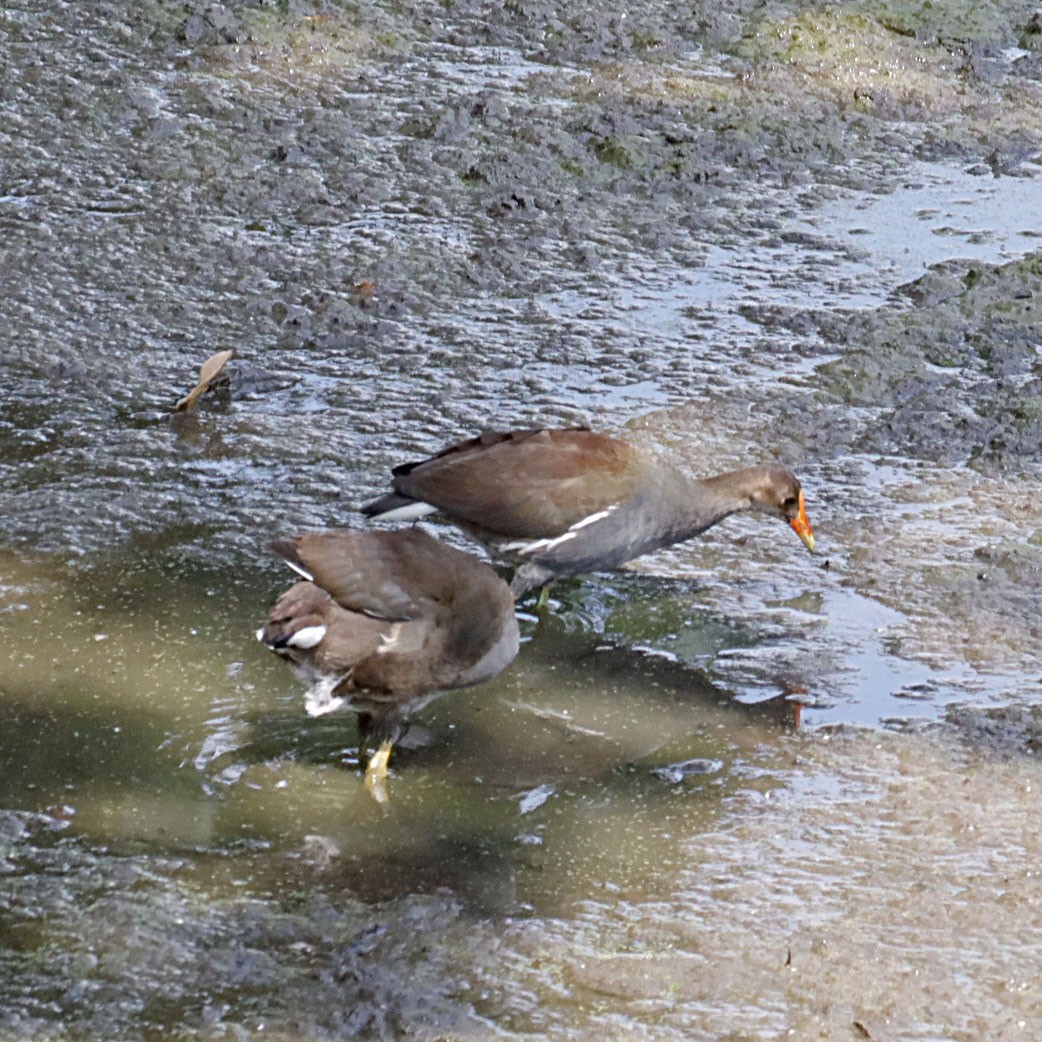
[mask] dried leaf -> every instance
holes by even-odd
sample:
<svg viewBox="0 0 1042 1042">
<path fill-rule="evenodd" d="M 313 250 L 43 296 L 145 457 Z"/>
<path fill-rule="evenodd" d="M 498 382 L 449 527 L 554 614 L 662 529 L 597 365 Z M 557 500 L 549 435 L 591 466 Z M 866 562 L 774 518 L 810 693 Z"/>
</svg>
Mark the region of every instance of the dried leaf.
<svg viewBox="0 0 1042 1042">
<path fill-rule="evenodd" d="M 234 355 L 234 349 L 227 349 L 213 354 L 201 365 L 199 381 L 191 391 L 177 402 L 174 408 L 174 412 L 190 410 L 198 400 L 210 387 L 213 382 L 222 372 L 227 363 Z"/>
</svg>

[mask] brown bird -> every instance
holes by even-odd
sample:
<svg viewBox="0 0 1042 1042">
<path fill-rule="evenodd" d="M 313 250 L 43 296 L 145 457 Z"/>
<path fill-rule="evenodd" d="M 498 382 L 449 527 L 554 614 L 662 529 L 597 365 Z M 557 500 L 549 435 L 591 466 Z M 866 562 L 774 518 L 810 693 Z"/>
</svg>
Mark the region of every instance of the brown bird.
<svg viewBox="0 0 1042 1042">
<path fill-rule="evenodd" d="M 392 472 L 393 491 L 363 506 L 360 512 L 372 518 L 403 521 L 439 511 L 488 546 L 494 554 L 517 566 L 511 585 L 516 596 L 562 576 L 611 569 L 651 551 L 692 538 L 735 512 L 753 511 L 774 515 L 788 523 L 812 552 L 815 539 L 805 511 L 803 491 L 797 478 L 780 465 L 761 465 L 702 479 L 690 477 L 665 461 L 628 443 L 583 429 L 531 429 L 504 433 L 490 432 L 450 446 L 426 460 L 397 466 Z"/>
<path fill-rule="evenodd" d="M 385 781 L 391 748 L 407 729 L 409 717 L 443 691 L 472 685 L 496 675 L 512 661 L 518 651 L 519 635 L 511 590 L 488 565 L 416 528 L 386 532 L 328 531 L 275 541 L 271 546 L 308 580 L 296 584 L 279 597 L 256 638 L 288 662 L 309 688 L 305 705 L 313 717 L 345 706 L 359 714 L 360 752 L 372 741 L 380 744 L 367 763 L 366 786 L 379 802 L 386 800 Z"/>
</svg>

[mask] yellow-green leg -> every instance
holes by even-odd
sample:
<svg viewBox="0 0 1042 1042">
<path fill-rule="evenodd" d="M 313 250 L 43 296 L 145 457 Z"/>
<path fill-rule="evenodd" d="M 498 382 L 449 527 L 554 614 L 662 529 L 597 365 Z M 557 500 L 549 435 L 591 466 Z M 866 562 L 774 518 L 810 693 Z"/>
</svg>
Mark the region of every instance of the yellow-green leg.
<svg viewBox="0 0 1042 1042">
<path fill-rule="evenodd" d="M 385 783 L 388 773 L 389 758 L 392 750 L 392 741 L 384 740 L 368 760 L 365 776 L 365 785 L 370 794 L 377 802 L 382 804 L 388 801 L 388 796 Z"/>
</svg>

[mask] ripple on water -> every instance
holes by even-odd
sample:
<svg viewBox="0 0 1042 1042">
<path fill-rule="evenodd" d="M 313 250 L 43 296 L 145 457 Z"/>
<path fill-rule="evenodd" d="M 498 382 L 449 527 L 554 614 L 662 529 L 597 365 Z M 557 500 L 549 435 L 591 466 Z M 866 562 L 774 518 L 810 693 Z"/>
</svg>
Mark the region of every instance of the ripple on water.
<svg viewBox="0 0 1042 1042">
<path fill-rule="evenodd" d="M 912 123 L 862 108 L 854 136 L 835 109 L 795 140 L 780 122 L 765 133 L 724 89 L 778 106 L 732 52 L 689 56 L 697 70 L 667 66 L 671 47 L 690 52 L 689 11 L 657 5 L 561 20 L 537 41 L 512 7 L 447 6 L 435 26 L 371 4 L 356 18 L 214 5 L 173 25 L 153 7 L 67 6 L 52 18 L 10 6 L 0 27 L 11 47 L 2 224 L 7 272 L 0 485 L 5 505 L 0 617 L 9 664 L 1 679 L 0 866 L 0 1032 L 17 1038 L 257 1035 L 295 1037 L 498 1037 L 510 1032 L 574 1038 L 887 1037 L 1038 1035 L 1036 764 L 1038 561 L 1033 268 L 983 269 L 1031 246 L 1040 182 L 915 163 L 893 172 L 918 145 L 945 150 L 954 131 L 923 106 Z M 431 744 L 399 750 L 387 812 L 364 793 L 351 719 L 305 720 L 296 683 L 251 637 L 284 577 L 263 547 L 272 532 L 355 522 L 352 508 L 385 484 L 387 467 L 484 426 L 587 421 L 670 452 L 699 474 L 770 455 L 794 466 L 806 484 L 822 555 L 813 560 L 773 521 L 734 518 L 702 540 L 639 563 L 637 577 L 594 577 L 556 590 L 557 608 L 502 679 L 433 704 L 423 718 Z M 215 348 L 236 347 L 232 392 L 178 425 L 162 418 Z M 990 41 L 958 73 L 973 107 L 1003 117 L 1020 90 L 983 81 Z M 936 271 L 880 309 L 898 283 L 954 256 L 973 260 Z M 901 735 L 832 726 L 900 716 Z M 792 695 L 808 699 L 811 729 L 794 737 Z M 954 740 L 921 723 L 955 700 L 944 712 Z M 742 29 L 714 21 L 704 46 Z"/>
</svg>

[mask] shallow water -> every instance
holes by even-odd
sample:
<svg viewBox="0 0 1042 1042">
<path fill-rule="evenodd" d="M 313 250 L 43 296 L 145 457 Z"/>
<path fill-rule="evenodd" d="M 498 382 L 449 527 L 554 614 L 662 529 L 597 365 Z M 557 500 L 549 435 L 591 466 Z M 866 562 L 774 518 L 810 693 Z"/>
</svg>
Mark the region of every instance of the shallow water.
<svg viewBox="0 0 1042 1042">
<path fill-rule="evenodd" d="M 2 90 L 0 460 L 0 1033 L 6 1038 L 821 1038 L 1010 1039 L 1039 1034 L 1035 812 L 1042 597 L 1036 486 L 1042 430 L 1037 89 L 1028 7 L 948 13 L 966 48 L 939 46 L 923 12 L 889 11 L 893 31 L 862 15 L 584 8 L 159 5 L 120 12 L 106 5 L 13 6 L 0 15 Z M 272 533 L 360 522 L 353 507 L 384 487 L 388 466 L 483 426 L 586 421 L 669 453 L 699 474 L 773 456 L 801 474 L 820 551 L 814 558 L 776 523 L 735 517 L 696 542 L 636 562 L 629 572 L 557 584 L 549 617 L 523 616 L 524 648 L 502 677 L 433 702 L 395 761 L 387 809 L 363 790 L 351 718 L 306 719 L 297 682 L 251 636 L 288 576 L 265 548 Z M 168 414 L 211 351 L 234 346 L 230 388 L 187 417 Z"/>
</svg>

